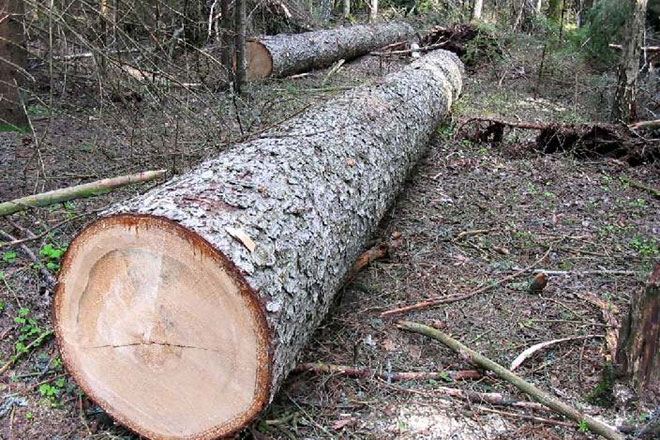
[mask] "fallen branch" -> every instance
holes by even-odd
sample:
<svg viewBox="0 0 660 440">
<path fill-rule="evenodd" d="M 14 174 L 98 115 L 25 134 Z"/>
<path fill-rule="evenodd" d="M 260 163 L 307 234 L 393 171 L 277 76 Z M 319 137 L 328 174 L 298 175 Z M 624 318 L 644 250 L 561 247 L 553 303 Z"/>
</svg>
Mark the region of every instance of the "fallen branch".
<svg viewBox="0 0 660 440">
<path fill-rule="evenodd" d="M 625 440 L 624 436 L 608 425 L 580 411 L 529 383 L 509 370 L 467 347 L 444 333 L 428 326 L 416 323 L 402 321 L 397 324 L 398 328 L 427 336 L 442 343 L 472 363 L 491 371 L 533 398 L 540 403 L 580 424 L 585 424 L 591 432 L 595 433 L 611 440 Z"/>
<path fill-rule="evenodd" d="M 115 189 L 128 185 L 136 183 L 150 181 L 165 175 L 166 170 L 158 170 L 156 171 L 147 171 L 136 174 L 104 179 L 89 183 L 33 195 L 5 202 L 0 204 L 0 217 L 19 212 L 31 207 L 41 207 L 76 199 L 90 197 L 107 193 Z"/>
<path fill-rule="evenodd" d="M 389 381 L 423 381 L 430 380 L 459 381 L 476 379 L 480 379 L 484 376 L 479 372 L 475 370 L 455 371 L 427 372 L 381 372 L 369 367 L 353 367 L 342 365 L 319 363 L 301 363 L 293 371 L 298 373 L 305 372 L 312 372 L 318 374 L 334 374 L 343 375 L 351 377 L 377 377 Z"/>
<path fill-rule="evenodd" d="M 627 184 L 632 187 L 646 191 L 650 193 L 654 197 L 660 199 L 660 190 L 650 186 L 644 184 L 638 181 L 625 177 L 621 177 L 620 179 L 623 183 Z"/>
<path fill-rule="evenodd" d="M 602 299 L 590 293 L 585 293 L 583 294 L 577 294 L 578 297 L 586 301 L 600 309 L 606 326 L 606 334 L 605 338 L 609 354 L 605 356 L 606 360 L 610 361 L 615 358 L 617 344 L 618 340 L 619 324 L 617 317 L 619 310 L 613 303 Z"/>
<path fill-rule="evenodd" d="M 533 274 L 544 273 L 550 276 L 573 275 L 581 276 L 592 275 L 613 275 L 630 276 L 634 276 L 642 274 L 642 272 L 633 271 L 627 270 L 611 270 L 607 269 L 593 270 L 569 270 L 565 271 L 559 270 L 549 270 L 538 268 L 533 270 Z M 520 270 L 520 267 L 513 267 L 512 270 Z"/>
<path fill-rule="evenodd" d="M 445 304 L 460 301 L 471 298 L 476 295 L 487 291 L 504 283 L 512 280 L 530 271 L 547 257 L 551 249 L 549 248 L 541 258 L 536 261 L 530 266 L 511 275 L 494 282 L 483 285 L 476 289 L 465 294 L 459 294 L 429 299 L 415 304 L 394 309 L 383 312 L 380 316 L 385 317 L 397 314 L 406 313 L 412 311 L 430 307 L 441 304 Z"/>
<path fill-rule="evenodd" d="M 395 232 L 392 236 L 392 240 L 389 242 L 384 242 L 377 245 L 361 254 L 351 268 L 346 278 L 345 285 L 347 285 L 351 283 L 362 269 L 370 264 L 374 261 L 387 257 L 389 253 L 390 249 L 396 248 L 399 244 L 401 239 L 401 233 Z"/>
<path fill-rule="evenodd" d="M 442 386 L 435 386 L 432 391 L 425 391 L 407 388 L 387 383 L 384 379 L 378 378 L 384 386 L 395 390 L 429 397 L 446 396 L 457 398 L 473 403 L 480 404 L 486 403 L 497 406 L 514 407 L 528 410 L 541 411 L 548 411 L 547 407 L 538 403 L 516 399 L 500 393 L 483 393 Z"/>
<path fill-rule="evenodd" d="M 540 131 L 533 144 L 534 149 L 545 154 L 560 152 L 570 152 L 580 158 L 599 158 L 606 157 L 623 160 L 634 166 L 647 162 L 652 162 L 660 160 L 660 147 L 651 140 L 645 138 L 634 131 L 644 128 L 649 129 L 655 127 L 655 121 L 630 125 L 601 123 L 591 124 L 565 124 L 554 122 L 547 123 L 529 122 L 514 122 L 491 118 L 470 118 L 462 123 L 456 133 L 477 142 L 489 142 L 498 143 L 504 140 L 505 129 L 522 129 Z M 466 127 L 471 124 L 474 126 L 473 131 L 466 135 Z"/>
<path fill-rule="evenodd" d="M 593 338 L 604 338 L 604 335 L 588 335 L 584 336 L 579 336 L 569 337 L 551 340 L 536 344 L 523 351 L 511 364 L 509 368 L 512 371 L 516 370 L 524 361 L 530 357 L 535 353 L 545 348 L 558 343 L 576 340 L 588 339 Z"/>
<path fill-rule="evenodd" d="M 576 425 L 573 423 L 565 422 L 557 420 L 544 418 L 523 414 L 501 411 L 489 408 L 477 407 L 478 410 L 496 414 L 530 420 L 540 423 L 549 424 L 571 428 L 575 428 Z"/>
<path fill-rule="evenodd" d="M 38 347 L 45 339 L 49 338 L 53 335 L 53 331 L 48 331 L 43 333 L 30 343 L 22 350 L 15 355 L 10 358 L 0 369 L 0 375 L 4 374 L 15 362 L 21 358 L 33 348 Z"/>
</svg>

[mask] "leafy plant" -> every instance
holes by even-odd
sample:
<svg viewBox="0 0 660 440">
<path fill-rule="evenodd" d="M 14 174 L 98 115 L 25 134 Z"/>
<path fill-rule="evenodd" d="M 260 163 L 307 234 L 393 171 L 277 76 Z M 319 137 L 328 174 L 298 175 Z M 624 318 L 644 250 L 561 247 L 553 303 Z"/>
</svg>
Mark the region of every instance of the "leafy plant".
<svg viewBox="0 0 660 440">
<path fill-rule="evenodd" d="M 651 258 L 660 255 L 660 251 L 656 240 L 652 238 L 647 239 L 640 237 L 634 237 L 630 242 L 630 247 L 639 253 L 643 257 L 647 257 Z"/>
<path fill-rule="evenodd" d="M 51 244 L 46 244 L 40 251 L 40 255 L 45 258 L 46 267 L 51 270 L 58 270 L 60 267 L 59 261 L 67 248 L 61 247 L 56 247 Z"/>
<path fill-rule="evenodd" d="M 604 366 L 599 383 L 594 389 L 587 394 L 586 399 L 589 403 L 604 407 L 612 407 L 614 398 L 613 393 L 613 389 L 615 378 L 615 374 L 613 366 L 609 361 Z"/>
<path fill-rule="evenodd" d="M 581 420 L 578 425 L 578 428 L 580 432 L 585 433 L 589 433 L 590 431 L 587 423 L 585 420 Z"/>
<path fill-rule="evenodd" d="M 2 255 L 3 262 L 12 263 L 16 260 L 17 255 L 16 252 L 10 251 L 8 252 L 4 252 Z"/>
</svg>

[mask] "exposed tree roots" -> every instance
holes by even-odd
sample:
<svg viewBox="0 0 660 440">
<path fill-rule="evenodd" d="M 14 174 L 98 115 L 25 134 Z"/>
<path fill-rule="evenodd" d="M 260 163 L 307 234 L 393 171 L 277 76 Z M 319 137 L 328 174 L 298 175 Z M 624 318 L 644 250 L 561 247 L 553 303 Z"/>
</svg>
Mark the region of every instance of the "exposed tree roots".
<svg viewBox="0 0 660 440">
<path fill-rule="evenodd" d="M 660 161 L 660 138 L 653 134 L 654 127 L 650 128 L 603 123 L 593 124 L 571 124 L 523 122 L 512 122 L 487 118 L 473 118 L 464 122 L 458 130 L 458 134 L 464 137 L 480 143 L 486 142 L 499 143 L 503 141 L 507 130 L 521 129 L 540 131 L 531 146 L 535 150 L 547 154 L 562 152 L 569 152 L 580 158 L 611 158 L 624 161 L 633 166 Z"/>
</svg>

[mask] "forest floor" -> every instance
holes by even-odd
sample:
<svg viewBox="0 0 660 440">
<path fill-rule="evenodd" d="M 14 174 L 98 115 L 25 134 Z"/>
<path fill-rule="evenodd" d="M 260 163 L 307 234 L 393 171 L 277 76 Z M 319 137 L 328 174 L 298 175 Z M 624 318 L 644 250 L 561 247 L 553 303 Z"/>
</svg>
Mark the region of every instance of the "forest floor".
<svg viewBox="0 0 660 440">
<path fill-rule="evenodd" d="M 660 203 L 649 194 L 624 184 L 622 176 L 660 187 L 658 164 L 631 167 L 620 161 L 605 159 L 580 160 L 568 154 L 542 155 L 529 147 L 534 133 L 511 131 L 500 144 L 476 143 L 462 135 L 461 122 L 470 117 L 497 117 L 509 120 L 579 122 L 600 121 L 611 91 L 611 77 L 591 70 L 574 53 L 550 53 L 541 79 L 537 76 L 543 41 L 519 36 L 509 44 L 502 58 L 481 60 L 466 75 L 464 92 L 379 229 L 378 239 L 386 240 L 397 231 L 403 240 L 387 259 L 374 262 L 341 292 L 335 306 L 302 355 L 301 361 L 369 367 L 379 372 L 447 372 L 446 379 L 391 383 L 372 376 L 357 378 L 294 372 L 266 413 L 241 438 L 270 439 L 362 438 L 435 439 L 566 439 L 595 437 L 582 427 L 552 422 L 563 420 L 549 412 L 532 412 L 455 399 L 438 392 L 440 385 L 482 392 L 500 392 L 523 400 L 527 398 L 510 385 L 488 374 L 477 380 L 452 382 L 449 372 L 474 368 L 440 344 L 395 328 L 399 318 L 438 325 L 462 342 L 505 366 L 532 344 L 568 337 L 582 337 L 545 348 L 525 361 L 517 370 L 521 377 L 606 422 L 642 424 L 652 408 L 639 404 L 615 406 L 603 379 L 609 354 L 603 308 L 594 304 L 595 297 L 620 319 L 631 293 L 641 288 L 654 260 L 660 258 Z M 223 92 L 200 98 L 165 97 L 164 107 L 128 99 L 113 107 L 101 109 L 83 101 L 84 84 L 70 83 L 66 104 L 59 103 L 55 112 L 39 105 L 31 108 L 37 136 L 0 133 L 0 200 L 99 178 L 161 167 L 178 174 L 235 141 L 296 114 L 358 84 L 374 81 L 408 61 L 364 57 L 329 75 L 326 69 L 301 78 L 271 81 L 251 86 L 244 100 L 234 103 Z M 0 244 L 0 366 L 21 350 L 25 352 L 0 375 L 0 439 L 134 439 L 88 400 L 65 372 L 50 332 L 52 288 L 42 272 L 56 272 L 61 251 L 98 209 L 158 183 L 128 188 L 100 197 L 37 210 L 0 220 L 0 230 L 17 239 L 39 236 L 24 243 L 31 256 L 21 246 Z M 527 294 L 528 273 L 464 301 L 382 319 L 381 312 L 445 294 L 464 293 L 530 266 L 564 273 L 552 276 L 541 294 Z M 550 419 L 544 424 L 528 416 Z"/>
</svg>

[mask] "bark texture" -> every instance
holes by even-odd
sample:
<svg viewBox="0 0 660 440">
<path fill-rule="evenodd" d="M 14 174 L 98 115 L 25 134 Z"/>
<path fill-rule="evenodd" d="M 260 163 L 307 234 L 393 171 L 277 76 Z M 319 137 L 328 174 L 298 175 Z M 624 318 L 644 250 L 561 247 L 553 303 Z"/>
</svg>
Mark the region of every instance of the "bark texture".
<svg viewBox="0 0 660 440">
<path fill-rule="evenodd" d="M 632 295 L 630 309 L 622 324 L 619 337 L 619 345 L 616 356 L 616 362 L 621 373 L 632 379 L 633 386 L 640 395 L 653 396 L 657 399 L 660 394 L 660 263 L 658 263 L 649 279 L 645 290 L 637 292 Z"/>
<path fill-rule="evenodd" d="M 615 120 L 620 120 L 626 123 L 636 119 L 636 105 L 637 83 L 641 54 L 641 48 L 644 44 L 644 39 L 646 16 L 647 0 L 629 0 L 630 4 L 630 14 L 627 20 L 624 28 L 627 32 L 626 40 L 623 46 L 623 53 L 622 62 L 619 68 L 617 87 L 612 111 L 612 115 Z"/>
<path fill-rule="evenodd" d="M 24 73 L 27 66 L 27 54 L 25 48 L 22 18 L 24 7 L 23 0 L 6 0 L 0 8 L 0 125 L 11 125 L 25 128 L 27 121 L 19 96 L 19 88 L 25 77 Z"/>
<path fill-rule="evenodd" d="M 438 51 L 427 55 L 401 71 L 389 75 L 378 84 L 353 90 L 319 108 L 307 112 L 249 142 L 236 145 L 216 158 L 206 161 L 190 172 L 110 210 L 106 215 L 131 214 L 172 221 L 205 240 L 238 268 L 235 276 L 240 276 L 258 305 L 268 327 L 268 351 L 262 355 L 271 365 L 266 387 L 257 391 L 269 402 L 288 372 L 295 366 L 297 355 L 326 314 L 333 298 L 388 207 L 394 200 L 406 177 L 425 150 L 425 145 L 440 120 L 461 92 L 462 63 L 452 52 Z M 67 255 L 59 279 L 76 268 L 67 267 Z M 238 229 L 251 240 L 236 238 Z M 74 240 L 70 249 L 81 246 Z"/>
<path fill-rule="evenodd" d="M 482 16 L 483 6 L 483 0 L 474 0 L 472 12 L 472 17 L 471 15 L 472 20 L 480 20 Z"/>
<path fill-rule="evenodd" d="M 254 79 L 272 76 L 281 77 L 314 69 L 326 67 L 340 59 L 352 59 L 365 54 L 377 48 L 393 43 L 406 40 L 414 35 L 414 30 L 410 25 L 403 23 L 386 23 L 374 25 L 360 25 L 336 29 L 290 35 L 286 34 L 264 37 L 250 41 L 247 46 L 248 56 L 248 77 Z"/>
</svg>

